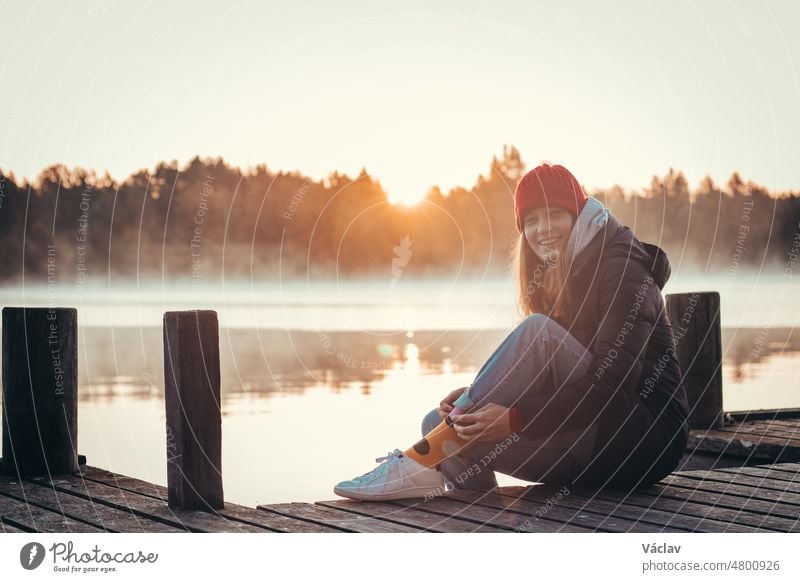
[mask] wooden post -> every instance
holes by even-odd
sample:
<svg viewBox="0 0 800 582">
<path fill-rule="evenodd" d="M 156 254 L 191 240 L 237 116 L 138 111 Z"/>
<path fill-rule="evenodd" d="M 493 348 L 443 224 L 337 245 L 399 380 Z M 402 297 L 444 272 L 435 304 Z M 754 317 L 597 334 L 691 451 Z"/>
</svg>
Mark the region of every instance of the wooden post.
<svg viewBox="0 0 800 582">
<path fill-rule="evenodd" d="M 78 471 L 77 437 L 77 308 L 39 308 L 7 307 L 2 310 L 3 331 L 2 335 L 3 395 L 3 452 L 2 473 L 12 475 L 72 473 Z"/>
<path fill-rule="evenodd" d="M 683 376 L 690 412 L 688 423 L 689 429 L 703 429 L 723 427 L 722 374 L 722 352 L 720 318 L 720 297 L 718 292 L 694 292 L 692 293 L 668 294 L 666 298 L 667 313 L 673 328 L 677 355 Z"/>
<path fill-rule="evenodd" d="M 220 365 L 217 312 L 211 310 L 167 311 L 163 319 L 163 325 L 168 481 L 168 504 L 170 508 L 207 510 L 222 509 L 224 505 L 221 459 Z"/>
</svg>

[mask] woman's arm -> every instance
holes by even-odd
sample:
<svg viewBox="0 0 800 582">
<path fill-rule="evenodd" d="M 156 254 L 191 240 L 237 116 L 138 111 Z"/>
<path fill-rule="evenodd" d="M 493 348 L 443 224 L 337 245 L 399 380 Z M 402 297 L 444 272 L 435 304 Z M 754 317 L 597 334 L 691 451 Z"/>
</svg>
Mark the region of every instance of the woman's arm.
<svg viewBox="0 0 800 582">
<path fill-rule="evenodd" d="M 584 428 L 597 421 L 613 397 L 633 397 L 642 373 L 642 361 L 655 320 L 654 305 L 651 293 L 661 293 L 647 268 L 637 260 L 627 257 L 614 257 L 604 261 L 598 271 L 597 283 L 601 304 L 599 325 L 595 338 L 591 368 L 588 373 L 571 379 L 559 386 L 553 386 L 553 392 L 523 395 L 516 405 L 518 418 L 515 428 L 531 439 L 541 439 L 561 431 Z"/>
</svg>

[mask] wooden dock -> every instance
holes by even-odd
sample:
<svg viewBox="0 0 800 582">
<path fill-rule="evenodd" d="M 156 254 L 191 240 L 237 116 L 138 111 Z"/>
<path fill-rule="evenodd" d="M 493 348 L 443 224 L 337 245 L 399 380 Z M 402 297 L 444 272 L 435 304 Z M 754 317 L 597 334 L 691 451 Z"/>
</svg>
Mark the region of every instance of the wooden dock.
<svg viewBox="0 0 800 582">
<path fill-rule="evenodd" d="M 728 413 L 724 426 L 690 430 L 686 453 L 677 470 L 710 469 L 756 465 L 770 463 L 785 463 L 800 462 L 800 410 L 774 410 L 770 411 Z"/>
<path fill-rule="evenodd" d="M 254 508 L 228 503 L 216 511 L 170 509 L 167 502 L 167 488 L 85 465 L 76 474 L 15 480 L 7 476 L 0 477 L 0 520 L 4 532 L 340 532 L 642 532 L 800 532 L 800 462 L 767 465 L 674 473 L 659 483 L 633 491 L 611 490 L 593 491 L 583 487 L 536 484 L 526 487 L 503 487 L 490 494 L 451 492 L 442 498 L 377 502 L 341 500 L 263 505 Z"/>
<path fill-rule="evenodd" d="M 433 499 L 363 502 L 339 499 L 309 503 L 285 503 L 246 507 L 225 501 L 222 481 L 220 387 L 217 315 L 212 311 L 166 312 L 164 320 L 167 488 L 90 466 L 77 450 L 77 310 L 70 308 L 3 308 L 3 458 L 0 464 L 0 531 L 10 532 L 626 532 L 800 532 L 800 411 L 764 411 L 723 414 L 718 293 L 668 295 L 668 312 L 680 334 L 676 345 L 690 406 L 688 447 L 675 472 L 656 484 L 631 491 L 548 484 L 499 488 L 489 494 L 454 492 Z"/>
</svg>

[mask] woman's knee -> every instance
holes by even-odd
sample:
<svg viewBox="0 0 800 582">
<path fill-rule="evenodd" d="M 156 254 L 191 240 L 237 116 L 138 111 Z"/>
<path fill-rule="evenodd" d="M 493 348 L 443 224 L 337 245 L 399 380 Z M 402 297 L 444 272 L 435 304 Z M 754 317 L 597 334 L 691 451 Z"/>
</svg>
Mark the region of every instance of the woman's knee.
<svg viewBox="0 0 800 582">
<path fill-rule="evenodd" d="M 530 337 L 543 339 L 556 338 L 560 340 L 571 335 L 569 330 L 565 329 L 558 321 L 546 315 L 538 313 L 528 315 L 521 323 L 519 327 Z"/>
<path fill-rule="evenodd" d="M 421 427 L 422 435 L 425 436 L 432 430 L 441 423 L 442 420 L 438 413 L 438 407 L 429 412 L 423 419 Z"/>
<path fill-rule="evenodd" d="M 532 313 L 524 318 L 520 325 L 525 328 L 544 328 L 555 323 L 555 320 L 544 314 L 538 313 Z"/>
</svg>

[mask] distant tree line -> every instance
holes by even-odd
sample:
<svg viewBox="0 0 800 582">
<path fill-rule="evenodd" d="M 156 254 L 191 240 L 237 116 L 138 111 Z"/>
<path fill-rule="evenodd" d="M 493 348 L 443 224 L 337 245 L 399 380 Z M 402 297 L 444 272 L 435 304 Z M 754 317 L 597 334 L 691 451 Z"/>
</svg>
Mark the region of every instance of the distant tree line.
<svg viewBox="0 0 800 582">
<path fill-rule="evenodd" d="M 183 169 L 175 162 L 159 164 L 153 172 L 142 170 L 120 182 L 84 169 L 48 166 L 31 184 L 0 171 L 0 240 L 4 259 L 0 264 L 0 280 L 38 282 L 71 279 L 80 287 L 86 280 L 115 276 L 176 279 L 261 278 L 335 276 L 371 276 L 391 278 L 400 268 L 405 277 L 497 274 L 506 268 L 517 234 L 514 226 L 513 195 L 517 180 L 527 170 L 516 147 L 504 146 L 502 155 L 493 157 L 486 175 L 479 175 L 472 188 L 455 188 L 446 193 L 434 186 L 421 203 L 409 206 L 390 204 L 380 182 L 364 169 L 355 178 L 336 172 L 319 182 L 295 172 L 273 172 L 264 165 L 244 170 L 227 165 L 222 159 L 192 159 Z M 673 265 L 689 263 L 705 270 L 722 271 L 737 268 L 782 269 L 800 234 L 800 192 L 771 193 L 734 173 L 723 187 L 706 178 L 692 191 L 682 173 L 671 169 L 665 177 L 655 177 L 644 190 L 628 192 L 617 186 L 607 190 L 586 191 L 602 201 L 644 241 L 656 243 L 667 251 Z"/>
</svg>

